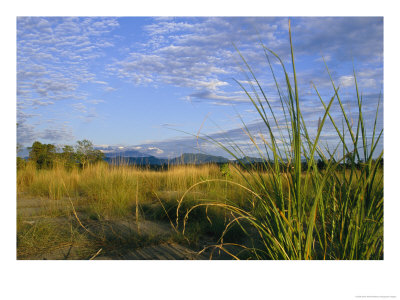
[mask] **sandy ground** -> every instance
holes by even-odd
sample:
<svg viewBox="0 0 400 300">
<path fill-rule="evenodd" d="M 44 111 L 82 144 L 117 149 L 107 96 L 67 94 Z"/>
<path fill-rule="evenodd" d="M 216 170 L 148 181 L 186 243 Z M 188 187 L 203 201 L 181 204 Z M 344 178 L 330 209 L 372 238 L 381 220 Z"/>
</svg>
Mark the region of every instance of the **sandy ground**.
<svg viewBox="0 0 400 300">
<path fill-rule="evenodd" d="M 78 216 L 86 228 L 95 235 L 111 235 L 122 239 L 132 234 L 145 235 L 155 237 L 160 237 L 160 240 L 168 240 L 168 236 L 174 233 L 172 226 L 168 223 L 156 222 L 148 220 L 141 220 L 138 225 L 133 218 L 129 219 L 116 219 L 104 221 L 87 220 L 86 216 L 80 211 L 80 206 L 75 207 Z M 109 259 L 126 260 L 180 260 L 207 259 L 205 255 L 200 255 L 186 247 L 174 242 L 161 242 L 163 243 L 132 249 L 128 248 L 122 249 L 118 252 L 113 251 L 112 255 L 108 255 L 100 247 L 99 252 L 85 257 L 84 259 L 105 260 Z M 71 205 L 68 199 L 60 200 L 55 200 L 35 198 L 27 198 L 19 197 L 17 201 L 17 214 L 21 218 L 23 223 L 34 226 L 36 222 L 44 220 L 61 224 L 71 223 L 71 218 L 75 218 L 72 213 Z M 32 258 L 41 260 L 82 259 L 82 253 L 79 248 L 67 243 L 52 251 Z M 53 217 L 49 217 L 46 213 L 50 209 L 59 209 L 70 210 L 69 216 L 62 215 Z"/>
</svg>

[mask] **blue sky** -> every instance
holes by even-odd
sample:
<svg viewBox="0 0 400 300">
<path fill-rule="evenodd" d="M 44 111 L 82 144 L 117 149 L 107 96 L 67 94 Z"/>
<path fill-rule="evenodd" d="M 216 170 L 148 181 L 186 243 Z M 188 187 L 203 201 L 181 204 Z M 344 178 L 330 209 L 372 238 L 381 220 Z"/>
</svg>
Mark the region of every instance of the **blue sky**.
<svg viewBox="0 0 400 300">
<path fill-rule="evenodd" d="M 239 114 L 254 133 L 265 131 L 249 99 L 234 80 L 238 80 L 250 89 L 243 72 L 240 58 L 233 45 L 238 48 L 251 66 L 275 109 L 279 109 L 277 94 L 260 42 L 278 53 L 291 71 L 288 32 L 288 18 L 241 17 L 157 18 L 144 17 L 100 18 L 18 17 L 17 22 L 17 142 L 27 146 L 36 140 L 59 145 L 73 144 L 78 140 L 89 139 L 96 145 L 132 146 L 144 150 L 152 148 L 154 156 L 171 157 L 184 152 L 194 152 L 199 146 L 202 151 L 214 154 L 224 153 L 208 144 L 200 143 L 186 132 L 196 135 L 200 131 L 217 139 L 230 138 L 240 145 L 246 145 L 250 142 L 241 129 Z M 296 17 L 291 19 L 297 76 L 299 81 L 301 106 L 306 123 L 315 131 L 323 109 L 310 82 L 314 82 L 325 102 L 334 94 L 322 58 L 324 57 L 336 83 L 341 86 L 340 92 L 346 108 L 357 119 L 353 64 L 364 100 L 364 113 L 371 129 L 380 92 L 383 92 L 383 17 L 336 18 Z M 323 140 L 332 146 L 335 141 L 332 126 L 327 125 Z M 379 114 L 378 130 L 383 129 L 383 102 Z M 278 80 L 283 82 L 279 65 L 273 61 Z M 339 118 L 339 108 L 336 102 L 331 112 Z"/>
</svg>

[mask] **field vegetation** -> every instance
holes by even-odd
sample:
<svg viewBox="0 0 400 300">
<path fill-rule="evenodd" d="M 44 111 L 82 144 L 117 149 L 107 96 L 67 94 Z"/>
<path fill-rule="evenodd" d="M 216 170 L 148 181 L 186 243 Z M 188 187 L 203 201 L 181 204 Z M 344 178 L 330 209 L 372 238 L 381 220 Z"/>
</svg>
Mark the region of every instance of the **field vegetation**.
<svg viewBox="0 0 400 300">
<path fill-rule="evenodd" d="M 231 218 L 222 208 L 197 209 L 185 226 L 186 232 L 182 235 L 184 216 L 189 209 L 207 199 L 223 202 L 232 199 L 243 208 L 251 195 L 238 186 L 229 187 L 225 181 L 228 175 L 230 180 L 243 184 L 242 176 L 231 166 L 210 164 L 197 166 L 193 165 L 172 166 L 165 170 L 153 170 L 125 165 L 110 165 L 104 162 L 90 164 L 85 167 L 71 167 L 60 162 L 53 162 L 53 167 L 48 169 L 39 168 L 34 162 L 28 161 L 24 166 L 19 168 L 17 175 L 17 196 L 19 205 L 18 214 L 18 257 L 23 258 L 30 258 L 43 254 L 44 248 L 48 247 L 47 251 L 52 252 L 57 246 L 77 243 L 76 247 L 93 247 L 92 251 L 101 246 L 105 237 L 84 228 L 96 224 L 107 223 L 125 220 L 130 221 L 135 235 L 130 237 L 136 240 L 130 242 L 131 249 L 148 245 L 144 241 L 153 239 L 150 245 L 165 242 L 165 238 L 152 236 L 157 232 L 141 232 L 141 226 L 146 226 L 146 221 L 161 222 L 171 230 L 167 238 L 172 242 L 176 241 L 195 250 L 199 250 L 202 242 L 216 243 Z M 245 236 L 236 227 L 230 235 L 231 240 L 238 241 Z M 32 213 L 29 209 L 29 200 L 39 199 L 39 205 L 31 204 L 37 210 Z M 177 221 L 178 200 L 186 193 L 185 201 L 179 209 Z M 206 184 L 199 185 L 187 192 L 193 185 L 204 180 L 211 180 Z"/>
<path fill-rule="evenodd" d="M 172 166 L 163 170 L 151 170 L 147 168 L 124 165 L 112 165 L 102 162 L 90 164 L 83 168 L 78 165 L 72 168 L 67 161 L 53 161 L 53 167 L 46 169 L 40 168 L 33 161 L 29 161 L 17 172 L 17 192 L 18 204 L 17 231 L 18 241 L 17 253 L 19 259 L 52 258 L 64 258 L 53 253 L 59 249 L 64 249 L 63 256 L 72 248 L 76 252 L 72 258 L 79 259 L 88 259 L 100 249 L 103 251 L 96 258 L 109 257 L 116 258 L 127 249 L 131 250 L 167 242 L 178 243 L 195 251 L 200 251 L 207 247 L 207 256 L 228 258 L 225 252 L 215 255 L 214 250 L 225 245 L 228 252 L 233 254 L 238 244 L 244 247 L 261 246 L 257 232 L 248 225 L 235 223 L 238 213 L 233 208 L 256 213 L 261 217 L 263 212 L 258 199 L 263 190 L 248 190 L 248 185 L 256 187 L 260 179 L 269 184 L 268 189 L 273 191 L 273 175 L 266 171 L 247 171 L 245 167 L 232 164 L 216 164 Z M 156 229 L 152 232 L 141 230 L 141 226 L 146 226 L 147 221 L 154 221 L 170 229 L 168 235 L 159 235 Z M 291 189 L 288 180 L 289 172 L 281 172 L 282 192 L 287 193 Z M 347 180 L 352 176 L 351 171 L 344 164 L 343 171 Z M 249 258 L 249 252 L 234 253 L 237 258 Z M 119 222 L 128 222 L 128 227 L 120 228 Z M 302 171 L 302 183 L 306 182 L 306 172 Z M 351 187 L 356 188 L 356 177 L 353 177 Z M 361 170 L 357 170 L 357 176 L 361 176 Z M 252 172 L 256 172 L 258 178 L 254 178 Z M 383 173 L 380 165 L 378 173 Z M 328 213 L 327 218 L 333 218 Z M 229 205 L 230 210 L 225 209 Z"/>
</svg>

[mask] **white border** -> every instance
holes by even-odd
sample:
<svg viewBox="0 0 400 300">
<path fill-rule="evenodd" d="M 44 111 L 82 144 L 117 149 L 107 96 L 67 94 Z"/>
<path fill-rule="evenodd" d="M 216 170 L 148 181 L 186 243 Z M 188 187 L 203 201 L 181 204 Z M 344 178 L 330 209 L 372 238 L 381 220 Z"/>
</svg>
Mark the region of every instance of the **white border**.
<svg viewBox="0 0 400 300">
<path fill-rule="evenodd" d="M 400 296 L 397 284 L 399 262 L 398 223 L 399 199 L 397 186 L 398 136 L 399 100 L 395 93 L 398 86 L 396 72 L 399 68 L 398 57 L 398 29 L 400 28 L 395 6 L 379 1 L 283 1 L 278 4 L 267 1 L 218 1 L 214 0 L 192 1 L 130 1 L 87 1 L 54 1 L 16 1 L 2 7 L 1 26 L 1 75 L 3 91 L 1 102 L 5 106 L 1 115 L 2 140 L 0 156 L 4 165 L 1 176 L 2 189 L 7 191 L 2 198 L 3 204 L 1 223 L 2 242 L 1 249 L 1 282 L 3 299 L 127 299 L 166 299 L 216 299 L 358 299 L 354 296 Z M 358 262 L 324 262 L 241 262 L 137 261 L 71 262 L 15 261 L 15 131 L 16 16 L 44 16 L 246 16 L 384 16 L 385 34 L 385 102 L 384 111 L 385 145 L 385 261 Z"/>
</svg>

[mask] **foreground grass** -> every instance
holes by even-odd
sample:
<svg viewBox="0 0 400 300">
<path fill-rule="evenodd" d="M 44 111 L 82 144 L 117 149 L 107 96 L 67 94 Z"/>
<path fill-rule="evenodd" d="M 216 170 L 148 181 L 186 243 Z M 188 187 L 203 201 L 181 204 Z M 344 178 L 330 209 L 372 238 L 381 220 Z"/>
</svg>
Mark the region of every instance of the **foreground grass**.
<svg viewBox="0 0 400 300">
<path fill-rule="evenodd" d="M 208 246 L 224 244 L 231 251 L 235 251 L 233 244 L 240 244 L 249 247 L 260 246 L 259 233 L 247 225 L 235 223 L 235 219 L 239 216 L 238 212 L 225 210 L 224 205 L 230 205 L 252 213 L 255 217 L 265 218 L 263 206 L 258 197 L 267 191 L 262 187 L 250 192 L 243 187 L 250 186 L 256 187 L 259 179 L 266 183 L 271 183 L 273 174 L 269 172 L 257 172 L 258 177 L 254 178 L 252 171 L 245 171 L 232 165 L 221 167 L 216 165 L 188 166 L 176 166 L 160 172 L 123 165 L 115 166 L 104 164 L 91 165 L 84 169 L 66 169 L 60 166 L 49 170 L 37 170 L 32 163 L 17 171 L 17 193 L 19 201 L 27 199 L 38 202 L 39 211 L 29 211 L 29 205 L 18 208 L 17 229 L 17 255 L 19 259 L 50 258 L 59 258 L 89 259 L 101 249 L 97 257 L 107 256 L 114 258 L 122 257 L 126 251 L 167 242 L 177 242 L 197 250 L 201 250 Z M 145 221 L 155 221 L 171 231 L 168 235 L 161 235 L 156 232 L 145 231 Z M 289 173 L 282 172 L 280 176 L 284 193 L 290 192 L 290 185 L 287 180 Z M 352 186 L 356 189 L 355 178 L 348 169 L 344 178 L 353 181 Z M 236 251 L 236 257 L 249 258 L 247 251 Z M 326 218 L 334 223 L 334 214 L 328 213 Z M 311 201 L 315 195 L 310 191 L 305 196 Z M 301 182 L 307 182 L 307 173 L 303 172 Z M 269 184 L 267 188 L 269 193 L 273 192 L 273 185 Z M 358 177 L 362 173 L 357 171 Z"/>
<path fill-rule="evenodd" d="M 296 71 L 290 24 L 289 33 L 291 60 L 290 68 L 286 68 L 284 62 L 275 52 L 261 44 L 273 78 L 281 108 L 272 108 L 271 98 L 261 86 L 253 71 L 239 51 L 249 86 L 247 89 L 241 82 L 237 81 L 252 103 L 264 125 L 264 130 L 255 137 L 243 122 L 244 129 L 254 150 L 264 159 L 264 164 L 270 175 L 266 181 L 259 172 L 252 172 L 252 163 L 246 172 L 251 175 L 252 180 L 245 179 L 247 185 L 242 187 L 258 198 L 253 203 L 254 209 L 244 209 L 235 203 L 224 204 L 211 202 L 203 204 L 218 206 L 235 215 L 235 220 L 226 226 L 227 231 L 232 224 L 239 224 L 245 232 L 248 225 L 256 234 L 257 240 L 249 234 L 254 246 L 236 245 L 251 258 L 266 259 L 383 259 L 383 174 L 379 163 L 373 163 L 374 159 L 380 160 L 383 156 L 383 150 L 377 150 L 383 134 L 383 129 L 378 132 L 377 125 L 380 100 L 378 98 L 375 116 L 372 125 L 364 116 L 363 98 L 358 86 L 356 72 L 354 71 L 354 87 L 356 94 L 353 104 L 357 107 L 357 117 L 354 121 L 349 112 L 345 110 L 339 91 L 326 65 L 326 69 L 332 86 L 332 96 L 324 101 L 318 90 L 314 85 L 316 102 L 322 104 L 324 111 L 315 130 L 303 118 Z M 223 149 L 236 160 L 246 154 L 240 146 L 229 140 L 224 144 L 209 137 L 204 137 Z M 331 136 L 336 134 L 336 141 L 329 146 L 321 142 L 321 137 L 325 134 L 327 121 L 334 128 L 327 132 Z M 277 80 L 273 66 L 275 62 L 280 66 L 284 79 L 283 87 Z M 316 159 L 321 160 L 327 167 L 321 173 L 317 167 Z M 282 166 L 289 163 L 288 172 L 282 177 Z M 231 244 L 221 242 L 219 248 L 228 251 L 225 246 Z M 348 170 L 340 170 L 345 161 Z M 232 258 L 238 258 L 234 253 L 230 252 Z M 337 110 L 332 112 L 334 105 Z"/>
<path fill-rule="evenodd" d="M 130 249 L 159 244 L 167 241 L 181 243 L 200 250 L 203 237 L 217 241 L 230 218 L 222 209 L 216 208 L 195 210 L 183 236 L 181 232 L 183 216 L 193 205 L 210 199 L 223 202 L 233 199 L 239 205 L 245 203 L 250 196 L 240 188 L 233 189 L 220 182 L 211 182 L 192 190 L 187 196 L 187 200 L 180 210 L 180 217 L 176 225 L 176 220 L 178 201 L 193 184 L 202 180 L 225 180 L 227 175 L 216 165 L 190 166 L 176 166 L 163 171 L 153 171 L 124 165 L 114 166 L 103 163 L 88 166 L 84 169 L 67 169 L 61 166 L 48 170 L 44 169 L 39 170 L 31 163 L 17 171 L 17 200 L 23 204 L 18 210 L 17 228 L 18 244 L 18 258 L 32 258 L 61 249 L 66 253 L 71 245 L 78 250 L 74 257 L 87 258 L 101 248 L 104 255 L 107 248 L 108 254 Z M 172 232 L 168 235 L 158 236 L 156 232 L 146 232 L 141 228 L 146 221 L 159 221 Z M 229 173 L 230 179 L 242 182 L 242 176 L 231 167 Z M 230 239 L 238 241 L 243 234 L 233 228 Z M 29 205 L 29 200 L 36 201 L 36 205 Z M 121 227 L 121 222 L 131 225 Z"/>
</svg>

